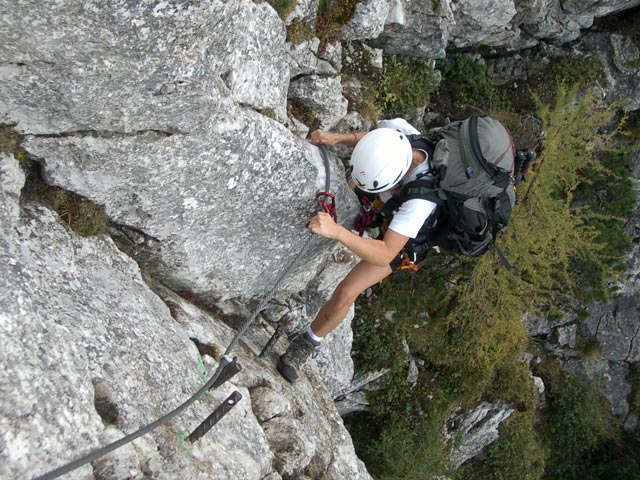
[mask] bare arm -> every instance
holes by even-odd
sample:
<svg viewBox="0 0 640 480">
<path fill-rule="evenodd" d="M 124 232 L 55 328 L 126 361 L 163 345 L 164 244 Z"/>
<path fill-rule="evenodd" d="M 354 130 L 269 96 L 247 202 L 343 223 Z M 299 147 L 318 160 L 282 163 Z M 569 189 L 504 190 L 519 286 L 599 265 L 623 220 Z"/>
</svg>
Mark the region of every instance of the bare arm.
<svg viewBox="0 0 640 480">
<path fill-rule="evenodd" d="M 318 129 L 311 133 L 310 137 L 312 142 L 317 145 L 325 145 L 330 146 L 338 144 L 342 144 L 353 148 L 358 142 L 367 132 L 339 133 L 329 132 Z"/>
<path fill-rule="evenodd" d="M 310 231 L 325 237 L 337 240 L 350 250 L 355 254 L 367 262 L 379 266 L 383 266 L 387 265 L 398 255 L 409 239 L 408 237 L 399 234 L 388 229 L 382 241 L 358 236 L 340 225 L 335 223 L 329 214 L 320 212 L 311 220 L 308 227 Z"/>
</svg>

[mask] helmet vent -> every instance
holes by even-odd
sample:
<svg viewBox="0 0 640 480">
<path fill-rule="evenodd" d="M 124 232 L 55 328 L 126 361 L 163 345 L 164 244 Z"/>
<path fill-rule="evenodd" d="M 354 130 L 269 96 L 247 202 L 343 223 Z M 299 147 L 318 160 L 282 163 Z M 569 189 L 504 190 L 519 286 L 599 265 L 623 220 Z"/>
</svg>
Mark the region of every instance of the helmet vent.
<svg viewBox="0 0 640 480">
<path fill-rule="evenodd" d="M 379 183 L 376 179 L 373 183 L 373 187 L 375 190 L 378 186 Z"/>
</svg>

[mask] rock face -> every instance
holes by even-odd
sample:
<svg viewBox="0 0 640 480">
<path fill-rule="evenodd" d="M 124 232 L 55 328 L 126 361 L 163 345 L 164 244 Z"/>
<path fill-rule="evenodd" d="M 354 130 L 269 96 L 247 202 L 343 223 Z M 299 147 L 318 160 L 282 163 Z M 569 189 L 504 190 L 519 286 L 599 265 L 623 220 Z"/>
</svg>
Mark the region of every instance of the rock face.
<svg viewBox="0 0 640 480">
<path fill-rule="evenodd" d="M 477 455 L 487 446 L 499 438 L 498 430 L 499 424 L 508 419 L 515 410 L 514 406 L 498 402 L 492 404 L 484 402 L 474 410 L 463 415 L 461 414 L 451 419 L 444 435 L 450 439 L 455 439 L 453 451 L 450 456 L 450 462 L 456 468 Z"/>
<path fill-rule="evenodd" d="M 148 281 L 158 293 L 151 291 L 135 262 L 118 250 L 109 236 L 82 239 L 58 222 L 54 214 L 43 207 L 27 206 L 20 208 L 18 202 L 24 176 L 13 156 L 0 156 L 1 187 L 0 200 L 2 311 L 0 326 L 3 342 L 0 358 L 3 368 L 0 373 L 0 429 L 2 441 L 0 476 L 4 478 L 26 478 L 46 472 L 137 429 L 173 409 L 201 387 L 216 366 L 215 361 L 236 333 L 208 314 L 156 282 Z M 319 479 L 370 478 L 359 459 L 332 401 L 318 377 L 311 373 L 292 388 L 270 367 L 284 347 L 281 343 L 264 364 L 250 347 L 263 341 L 250 335 L 234 353 L 244 370 L 229 383 L 211 392 L 174 420 L 119 450 L 73 472 L 69 478 L 93 478 L 91 474 L 104 478 L 266 478 L 300 478 L 304 473 Z M 211 432 L 193 445 L 183 443 L 183 432 L 190 433 L 235 389 L 244 397 Z M 202 347 L 203 363 L 196 345 Z"/>
<path fill-rule="evenodd" d="M 443 58 L 447 49 L 483 46 L 504 49 L 512 51 L 535 46 L 540 42 L 565 43 L 579 38 L 581 29 L 591 27 L 595 18 L 611 14 L 640 5 L 639 0 L 571 1 L 554 0 L 494 1 L 465 0 L 457 1 L 447 0 L 440 2 L 413 2 L 409 0 L 390 0 L 391 8 L 383 31 L 373 42 L 388 53 L 398 53 L 429 58 Z"/>
<path fill-rule="evenodd" d="M 3 58 L 1 104 L 3 124 L 17 122 L 20 131 L 36 134 L 46 134 L 92 130 L 129 133 L 150 130 L 187 133 L 199 129 L 219 108 L 221 89 L 238 103 L 260 110 L 271 110 L 276 118 L 284 119 L 288 72 L 284 58 L 285 28 L 276 13 L 268 5 L 236 0 L 229 2 L 216 1 L 199 4 L 130 2 L 68 1 L 44 4 L 32 1 L 6 2 L 0 25 L 4 40 L 0 49 Z"/>
<path fill-rule="evenodd" d="M 615 34 L 591 33 L 580 39 L 580 43 L 586 51 L 591 53 L 601 59 L 607 76 L 607 83 L 603 86 L 608 99 L 621 102 L 627 111 L 632 111 L 640 109 L 640 96 L 636 95 L 640 87 L 640 69 L 638 65 L 640 61 L 640 49 L 629 37 Z"/>
<path fill-rule="evenodd" d="M 290 134 L 281 124 L 253 110 L 268 110 L 283 120 L 288 82 L 284 48 L 284 30 L 281 21 L 269 6 L 239 1 L 192 8 L 164 5 L 134 9 L 69 2 L 48 6 L 44 12 L 23 1 L 4 18 L 9 37 L 2 47 L 12 66 L 0 90 L 1 117 L 8 123 L 17 122 L 17 130 L 32 134 L 24 148 L 42 160 L 45 180 L 104 205 L 111 220 L 143 234 L 137 241 L 139 259 L 145 267 L 177 290 L 187 290 L 204 298 L 256 295 L 266 282 L 274 281 L 283 260 L 303 247 L 305 223 L 315 207 L 314 192 L 324 189 L 324 167 L 316 149 Z M 356 204 L 346 193 L 341 171 L 334 165 L 332 171 L 342 219 Z M 314 266 L 292 276 L 284 291 L 297 291 L 313 277 Z M 35 14 L 45 25 L 33 33 L 35 38 L 13 33 L 28 30 Z M 228 261 L 256 255 L 257 262 Z M 271 241 L 277 231 L 278 242 Z"/>
<path fill-rule="evenodd" d="M 353 263 L 353 258 L 333 259 L 338 253 L 329 242 L 311 241 L 303 226 L 316 209 L 315 192 L 326 189 L 327 174 L 318 150 L 286 129 L 286 101 L 289 85 L 283 23 L 266 3 L 258 5 L 250 1 L 210 2 L 201 5 L 117 2 L 109 4 L 66 1 L 50 4 L 22 1 L 1 9 L 0 123 L 13 124 L 25 137 L 22 147 L 38 162 L 44 180 L 103 205 L 119 241 L 126 234 L 127 257 L 107 235 L 83 240 L 62 225 L 51 211 L 34 204 L 19 204 L 24 175 L 13 156 L 1 154 L 2 349 L 0 384 L 1 477 L 25 478 L 46 472 L 137 429 L 182 403 L 203 384 L 205 364 L 209 375 L 235 332 L 223 324 L 248 313 L 243 304 L 263 294 L 305 244 L 310 247 L 276 293 L 281 299 L 298 293 L 309 305 L 290 305 L 302 311 L 300 324 L 308 323 L 337 281 Z M 264 362 L 256 359 L 274 327 L 260 318 L 236 352 L 244 369 L 231 383 L 209 394 L 174 421 L 99 460 L 72 473 L 69 478 L 271 478 L 370 478 L 353 447 L 326 387 L 313 372 L 327 369 L 328 384 L 340 392 L 352 377 L 349 322 L 327 342 L 327 348 L 295 388 L 285 384 L 272 367 L 287 343 L 282 339 Z M 244 398 L 210 434 L 191 446 L 183 444 L 183 432 L 191 432 L 234 389 Z M 329 173 L 341 220 L 348 221 L 357 202 L 344 183 L 342 165 L 331 159 Z M 221 312 L 214 317 L 172 292 L 178 291 Z M 202 365 L 196 345 L 208 352 Z M 274 415 L 267 414 L 273 401 L 280 406 Z M 332 343 L 340 346 L 334 356 L 330 352 Z M 325 280 L 306 288 L 315 277 Z"/>
<path fill-rule="evenodd" d="M 63 188 L 105 207 L 112 234 L 82 239 L 61 224 L 54 213 L 21 195 L 26 175 L 13 155 L 0 151 L 0 335 L 0 478 L 32 478 L 139 428 L 183 402 L 206 381 L 237 328 L 297 253 L 306 250 L 275 293 L 276 300 L 260 315 L 234 351 L 244 369 L 228 383 L 205 396 L 167 425 L 70 474 L 69 478 L 118 478 L 370 479 L 355 452 L 332 399 L 339 398 L 343 412 L 367 409 L 360 381 L 354 382 L 350 351 L 352 310 L 294 386 L 285 383 L 272 367 L 288 344 L 281 338 L 263 360 L 257 357 L 282 317 L 291 319 L 285 333 L 293 333 L 308 324 L 356 259 L 328 241 L 311 240 L 303 226 L 318 207 L 315 192 L 326 189 L 327 173 L 318 150 L 303 139 L 309 127 L 289 115 L 288 102 L 303 106 L 328 129 L 365 130 L 372 124 L 354 111 L 347 91 L 359 89 L 355 80 L 342 78 L 342 43 L 322 44 L 317 37 L 296 45 L 286 41 L 285 26 L 297 21 L 314 27 L 319 0 L 299 1 L 284 23 L 267 3 L 247 0 L 180 2 L 0 0 L 0 122 L 25 136 L 22 146 L 47 184 Z M 366 41 L 371 47 L 428 58 L 444 58 L 447 49 L 481 45 L 513 51 L 547 41 L 570 41 L 595 18 L 640 4 L 640 0 L 480 2 L 476 0 L 429 2 L 370 0 L 357 3 L 355 14 L 341 32 L 342 40 Z M 626 395 L 625 361 L 637 361 L 637 332 L 633 333 L 631 308 L 625 302 L 595 310 L 588 326 L 596 337 L 611 340 L 603 349 L 612 358 L 586 371 L 611 376 L 611 395 Z M 584 47 L 610 58 L 610 91 L 633 91 L 637 85 L 636 53 L 625 38 L 594 36 L 585 38 Z M 510 406 L 483 406 L 462 422 L 467 433 L 480 432 L 483 422 L 491 427 L 482 436 L 464 436 L 453 458 L 459 464 L 494 440 L 497 424 L 509 415 Z M 343 163 L 330 158 L 329 175 L 341 222 L 348 224 L 358 205 L 343 180 Z M 244 397 L 210 433 L 191 446 L 183 439 L 234 390 Z M 557 329 L 562 348 L 572 349 L 577 331 L 571 320 L 562 325 L 541 325 L 547 334 Z M 623 413 L 628 406 L 621 400 L 614 407 Z M 381 59 L 380 50 L 371 49 L 371 57 Z"/>
<path fill-rule="evenodd" d="M 300 251 L 308 237 L 303 227 L 316 206 L 314 192 L 324 189 L 324 167 L 316 148 L 293 136 L 279 124 L 255 112 L 241 110 L 231 104 L 224 114 L 211 118 L 202 132 L 185 135 L 164 136 L 151 133 L 141 135 L 106 137 L 99 136 L 29 137 L 24 145 L 30 153 L 42 159 L 43 174 L 47 182 L 75 192 L 105 207 L 111 221 L 141 234 L 135 237 L 137 256 L 151 274 L 162 279 L 178 291 L 187 290 L 206 300 L 229 296 L 254 296 L 274 281 L 291 256 Z M 321 260 L 288 278 L 282 289 L 290 292 L 297 291 L 313 277 L 322 259 L 317 248 L 309 255 Z M 355 204 L 343 185 L 333 190 L 340 195 L 339 214 L 344 219 Z M 340 171 L 334 166 L 332 179 L 342 178 Z M 254 257 L 255 261 L 247 262 L 234 260 Z"/>
</svg>

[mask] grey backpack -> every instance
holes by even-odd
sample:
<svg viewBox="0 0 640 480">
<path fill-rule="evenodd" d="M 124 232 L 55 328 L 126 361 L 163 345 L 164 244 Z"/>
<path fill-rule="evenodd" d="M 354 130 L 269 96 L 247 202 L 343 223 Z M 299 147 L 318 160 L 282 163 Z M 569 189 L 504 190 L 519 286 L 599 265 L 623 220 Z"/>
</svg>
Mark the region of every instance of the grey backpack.
<svg viewBox="0 0 640 480">
<path fill-rule="evenodd" d="M 403 186 L 400 193 L 384 211 L 395 210 L 401 203 L 410 199 L 420 198 L 430 200 L 438 205 L 437 213 L 431 216 L 416 238 L 410 241 L 409 250 L 418 254 L 434 246 L 469 256 L 476 256 L 484 253 L 508 223 L 515 201 L 515 194 L 513 178 L 515 148 L 511 134 L 501 122 L 489 116 L 473 116 L 464 120 L 454 122 L 425 134 L 410 136 L 413 148 L 427 148 L 430 154 L 432 175 L 420 178 Z"/>
</svg>

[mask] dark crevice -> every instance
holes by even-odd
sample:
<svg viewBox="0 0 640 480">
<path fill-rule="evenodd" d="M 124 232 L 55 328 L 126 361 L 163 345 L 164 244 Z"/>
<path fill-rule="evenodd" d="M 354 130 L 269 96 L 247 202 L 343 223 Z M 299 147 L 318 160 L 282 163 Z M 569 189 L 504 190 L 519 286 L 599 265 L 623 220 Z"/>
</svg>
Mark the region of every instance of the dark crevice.
<svg viewBox="0 0 640 480">
<path fill-rule="evenodd" d="M 25 174 L 25 182 L 20 194 L 20 204 L 25 205 L 32 203 L 43 205 L 56 212 L 61 223 L 82 237 L 86 237 L 105 233 L 109 222 L 104 207 L 82 196 L 63 188 L 47 184 L 43 178 L 40 163 L 32 158 L 25 158 L 20 161 Z"/>
<path fill-rule="evenodd" d="M 30 134 L 31 136 L 39 138 L 58 138 L 77 137 L 81 138 L 88 137 L 108 139 L 119 138 L 124 138 L 145 137 L 149 139 L 170 137 L 175 134 L 185 134 L 182 132 L 173 128 L 168 128 L 164 129 L 150 129 L 127 132 L 104 130 L 96 130 L 92 129 L 71 131 L 55 133 L 37 134 Z"/>
<path fill-rule="evenodd" d="M 95 409 L 105 425 L 117 425 L 119 417 L 119 409 L 102 383 L 94 382 L 94 401 Z"/>
<path fill-rule="evenodd" d="M 206 344 L 201 342 L 195 338 L 190 338 L 195 345 L 199 352 L 201 356 L 208 356 L 217 361 L 220 357 L 222 353 L 217 345 L 210 343 Z"/>
<path fill-rule="evenodd" d="M 629 347 L 625 360 L 626 362 L 630 362 L 631 360 L 631 356 L 633 353 L 635 346 L 636 343 L 639 338 L 640 332 L 640 326 L 638 326 L 638 327 L 634 333 L 630 340 Z"/>
<path fill-rule="evenodd" d="M 127 239 L 125 240 L 133 245 L 139 246 L 143 244 L 148 245 L 160 244 L 160 240 L 138 228 L 127 225 L 119 224 L 111 222 L 109 232 L 116 241 L 116 235 Z"/>
</svg>

